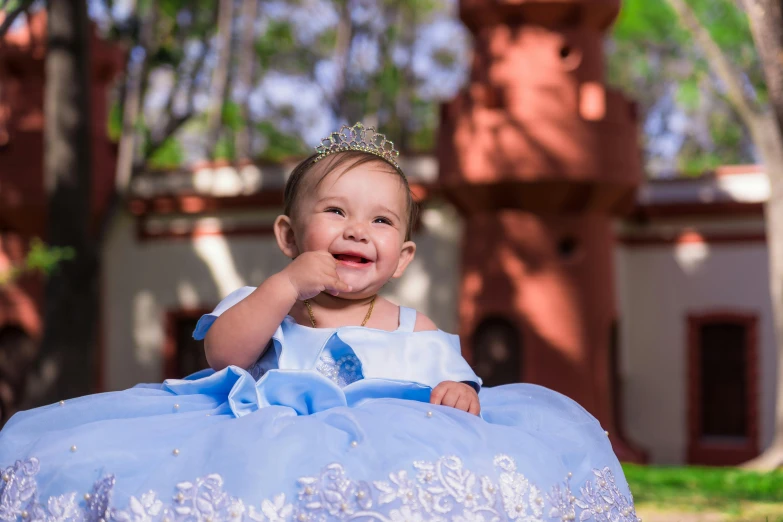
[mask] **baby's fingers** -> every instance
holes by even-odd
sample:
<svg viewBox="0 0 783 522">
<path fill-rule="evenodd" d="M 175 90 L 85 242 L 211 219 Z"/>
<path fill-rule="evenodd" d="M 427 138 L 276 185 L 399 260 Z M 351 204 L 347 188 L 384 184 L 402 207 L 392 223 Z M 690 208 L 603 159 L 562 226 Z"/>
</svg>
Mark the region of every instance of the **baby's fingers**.
<svg viewBox="0 0 783 522">
<path fill-rule="evenodd" d="M 454 407 L 459 410 L 467 412 L 469 411 L 471 404 L 471 395 L 465 394 L 459 397 Z"/>
<path fill-rule="evenodd" d="M 352 288 L 351 286 L 345 283 L 338 278 L 334 278 L 330 283 L 326 285 L 325 291 L 331 295 L 336 296 L 340 293 L 346 292 L 350 292 Z"/>
<path fill-rule="evenodd" d="M 460 398 L 460 392 L 454 389 L 455 388 L 450 388 L 446 393 L 440 403 L 441 405 L 451 407 L 456 407 L 457 403 Z"/>
<path fill-rule="evenodd" d="M 480 403 L 478 399 L 477 398 L 473 398 L 469 407 L 468 412 L 474 415 L 478 416 L 480 413 Z"/>
<path fill-rule="evenodd" d="M 445 387 L 439 385 L 434 388 L 431 393 L 430 400 L 430 404 L 440 405 L 444 395 L 445 395 L 446 389 Z"/>
</svg>

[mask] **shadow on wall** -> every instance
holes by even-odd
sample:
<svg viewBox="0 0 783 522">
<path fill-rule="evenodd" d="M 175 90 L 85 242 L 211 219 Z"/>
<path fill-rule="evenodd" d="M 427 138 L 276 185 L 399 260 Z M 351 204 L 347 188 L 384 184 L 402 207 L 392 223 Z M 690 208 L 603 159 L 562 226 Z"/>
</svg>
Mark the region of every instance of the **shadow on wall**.
<svg viewBox="0 0 783 522">
<path fill-rule="evenodd" d="M 199 316 L 213 309 L 226 295 L 245 285 L 257 286 L 266 278 L 286 266 L 287 260 L 277 249 L 272 236 L 229 237 L 218 235 L 209 235 L 186 239 L 154 239 L 141 242 L 135 237 L 133 219 L 127 216 L 114 232 L 105 254 L 107 271 L 105 279 L 107 311 L 105 338 L 107 389 L 122 389 L 140 382 L 159 382 L 165 378 L 180 377 L 199 369 L 207 363 L 203 355 L 203 342 L 192 340 L 191 335 Z"/>
<path fill-rule="evenodd" d="M 21 326 L 13 324 L 6 324 L 0 328 L 0 428 L 18 411 L 26 407 L 24 400 L 28 376 L 38 352 L 37 344 L 26 332 Z"/>
</svg>

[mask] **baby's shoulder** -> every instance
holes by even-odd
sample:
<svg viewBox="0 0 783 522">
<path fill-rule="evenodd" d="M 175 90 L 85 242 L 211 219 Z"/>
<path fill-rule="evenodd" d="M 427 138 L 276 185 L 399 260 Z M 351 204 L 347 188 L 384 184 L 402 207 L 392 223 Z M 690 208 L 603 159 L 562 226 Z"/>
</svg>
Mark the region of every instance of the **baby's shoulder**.
<svg viewBox="0 0 783 522">
<path fill-rule="evenodd" d="M 416 318 L 414 328 L 414 332 L 427 331 L 434 331 L 438 330 L 437 325 L 428 317 L 422 313 L 417 311 L 416 314 Z"/>
<path fill-rule="evenodd" d="M 383 324 L 380 328 L 392 332 L 414 332 L 435 331 L 439 330 L 436 324 L 428 317 L 424 314 L 414 309 L 400 305 L 380 295 L 375 305 L 376 310 L 376 314 L 381 315 Z"/>
</svg>

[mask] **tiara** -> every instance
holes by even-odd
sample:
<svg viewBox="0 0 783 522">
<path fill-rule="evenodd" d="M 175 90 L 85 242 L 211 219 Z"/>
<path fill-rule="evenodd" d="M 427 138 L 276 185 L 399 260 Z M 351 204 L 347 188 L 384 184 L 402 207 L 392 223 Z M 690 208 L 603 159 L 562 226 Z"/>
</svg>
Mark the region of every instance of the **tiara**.
<svg viewBox="0 0 783 522">
<path fill-rule="evenodd" d="M 329 155 L 346 151 L 358 151 L 370 153 L 382 158 L 400 171 L 400 168 L 396 160 L 399 155 L 392 142 L 386 139 L 385 135 L 380 133 L 373 127 L 365 128 L 360 122 L 351 127 L 344 125 L 339 131 L 331 133 L 328 137 L 324 138 L 316 148 L 318 155 L 313 162 L 318 161 Z"/>
</svg>

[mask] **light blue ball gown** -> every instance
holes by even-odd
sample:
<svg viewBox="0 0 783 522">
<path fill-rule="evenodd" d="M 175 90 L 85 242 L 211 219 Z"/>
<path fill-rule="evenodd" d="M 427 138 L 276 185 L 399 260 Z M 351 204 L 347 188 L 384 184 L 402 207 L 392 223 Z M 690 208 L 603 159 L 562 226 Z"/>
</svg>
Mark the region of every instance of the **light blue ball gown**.
<svg viewBox="0 0 783 522">
<path fill-rule="evenodd" d="M 631 494 L 605 432 L 593 417 L 573 401 L 553 391 L 527 383 L 480 389 L 482 417 L 428 403 L 431 388 L 445 380 L 481 383 L 461 355 L 457 337 L 440 331 L 412 332 L 417 312 L 401 307 L 399 330 L 390 332 L 358 327 L 312 329 L 286 318 L 273 337 L 272 345 L 253 367 L 200 372 L 185 379 L 83 397 L 17 414 L 0 433 L 0 521 L 236 522 L 319 521 L 339 520 L 396 522 L 453 521 L 460 522 L 577 520 L 637 522 Z M 254 290 L 246 286 L 230 295 L 198 323 L 194 336 L 201 339 L 217 316 Z"/>
</svg>

